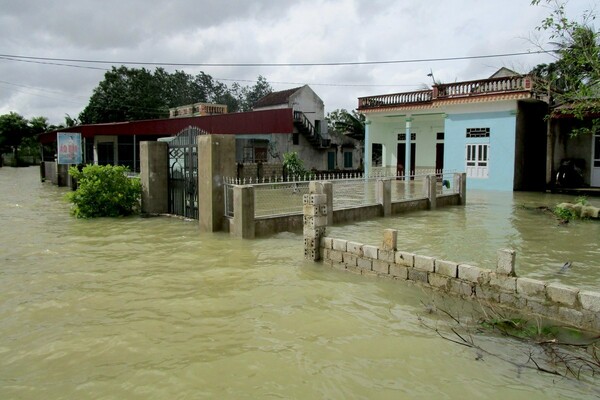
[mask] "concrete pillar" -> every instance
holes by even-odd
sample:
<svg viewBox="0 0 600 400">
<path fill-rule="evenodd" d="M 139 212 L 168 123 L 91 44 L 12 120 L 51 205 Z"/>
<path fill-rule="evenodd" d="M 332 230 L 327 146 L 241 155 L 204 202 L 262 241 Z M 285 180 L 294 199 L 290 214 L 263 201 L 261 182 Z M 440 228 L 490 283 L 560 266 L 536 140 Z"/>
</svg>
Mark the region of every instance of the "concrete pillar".
<svg viewBox="0 0 600 400">
<path fill-rule="evenodd" d="M 246 186 L 235 186 L 233 189 L 233 208 L 234 212 L 232 233 L 234 237 L 246 239 L 251 239 L 255 238 L 255 213 L 254 190 L 253 186 L 248 185 Z"/>
<path fill-rule="evenodd" d="M 168 156 L 168 146 L 166 142 L 142 141 L 140 144 L 140 179 L 142 186 L 142 213 L 157 214 L 166 213 L 169 211 L 168 204 L 168 177 L 169 173 Z"/>
<path fill-rule="evenodd" d="M 65 164 L 57 164 L 57 186 L 69 186 L 69 176 L 68 171 L 69 165 Z"/>
<path fill-rule="evenodd" d="M 304 247 L 304 255 L 306 259 L 313 261 L 321 260 L 320 247 L 321 238 L 325 237 L 326 231 L 328 209 L 327 208 L 327 195 L 323 193 L 315 193 L 319 190 L 323 190 L 323 186 L 318 182 L 311 182 L 309 185 L 309 194 L 303 195 L 303 225 Z"/>
<path fill-rule="evenodd" d="M 436 209 L 437 205 L 437 179 L 436 175 L 432 174 L 426 176 L 424 182 L 424 191 L 426 196 L 428 200 L 429 209 Z"/>
<path fill-rule="evenodd" d="M 378 179 L 376 182 L 376 197 L 377 203 L 382 205 L 383 212 L 383 216 L 386 217 L 391 215 L 392 208 L 391 207 L 391 179 Z"/>
<path fill-rule="evenodd" d="M 40 164 L 40 176 L 41 182 L 45 182 L 46 178 L 45 161 L 41 161 Z M 0 167 L 2 166 L 0 160 Z"/>
<path fill-rule="evenodd" d="M 213 232 L 222 230 L 223 219 L 225 213 L 224 194 L 224 177 L 234 177 L 236 172 L 235 153 L 235 135 L 198 135 L 198 185 L 199 207 L 199 222 L 201 231 L 206 232 Z"/>
<path fill-rule="evenodd" d="M 460 198 L 460 205 L 466 205 L 467 187 L 466 188 L 467 180 L 466 173 L 455 173 L 454 176 L 454 187 L 458 189 L 458 193 Z"/>
<path fill-rule="evenodd" d="M 386 251 L 396 251 L 397 249 L 397 230 L 393 229 L 385 229 L 384 231 L 383 238 L 382 249 Z"/>
<path fill-rule="evenodd" d="M 309 184 L 309 193 L 314 194 L 322 194 L 326 195 L 326 200 L 327 212 L 323 215 L 327 217 L 326 218 L 326 225 L 331 226 L 333 225 L 333 186 L 331 182 L 325 181 L 310 181 Z"/>
<path fill-rule="evenodd" d="M 509 249 L 500 249 L 497 253 L 497 262 L 496 273 L 501 275 L 505 275 L 513 277 L 516 276 L 515 265 L 516 254 L 515 250 Z"/>
</svg>

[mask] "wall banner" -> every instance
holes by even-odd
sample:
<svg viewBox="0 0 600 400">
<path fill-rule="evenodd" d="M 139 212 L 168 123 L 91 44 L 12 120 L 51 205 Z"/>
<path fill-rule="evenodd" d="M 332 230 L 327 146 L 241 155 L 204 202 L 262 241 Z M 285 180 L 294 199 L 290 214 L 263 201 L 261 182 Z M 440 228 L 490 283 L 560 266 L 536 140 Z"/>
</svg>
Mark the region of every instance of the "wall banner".
<svg viewBox="0 0 600 400">
<path fill-rule="evenodd" d="M 57 135 L 57 144 L 58 164 L 82 164 L 82 158 L 81 133 L 65 133 L 59 132 Z"/>
</svg>

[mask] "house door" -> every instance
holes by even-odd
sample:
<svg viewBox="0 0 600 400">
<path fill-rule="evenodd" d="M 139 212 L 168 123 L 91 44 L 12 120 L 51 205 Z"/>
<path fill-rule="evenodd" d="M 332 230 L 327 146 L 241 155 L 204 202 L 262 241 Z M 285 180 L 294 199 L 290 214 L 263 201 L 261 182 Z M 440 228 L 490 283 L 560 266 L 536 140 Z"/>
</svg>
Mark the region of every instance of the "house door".
<svg viewBox="0 0 600 400">
<path fill-rule="evenodd" d="M 489 146 L 488 144 L 466 144 L 466 176 L 472 178 L 488 178 L 488 168 Z"/>
<path fill-rule="evenodd" d="M 336 155 L 335 151 L 331 151 L 327 153 L 327 169 L 330 170 L 334 170 L 335 168 L 335 159 Z"/>
<path fill-rule="evenodd" d="M 591 179 L 590 186 L 596 187 L 600 187 L 600 133 L 596 133 L 593 139 L 592 152 L 593 150 L 592 157 L 592 162 Z"/>
<path fill-rule="evenodd" d="M 436 172 L 440 172 L 443 170 L 444 166 L 444 156 L 443 158 L 444 152 L 444 143 L 437 143 L 436 146 L 436 164 L 435 166 Z"/>
<path fill-rule="evenodd" d="M 404 176 L 405 172 L 404 171 L 406 159 L 406 143 L 397 143 L 397 176 Z M 415 163 L 416 143 L 411 143 L 411 159 L 410 170 L 411 174 L 414 174 L 415 168 Z"/>
</svg>

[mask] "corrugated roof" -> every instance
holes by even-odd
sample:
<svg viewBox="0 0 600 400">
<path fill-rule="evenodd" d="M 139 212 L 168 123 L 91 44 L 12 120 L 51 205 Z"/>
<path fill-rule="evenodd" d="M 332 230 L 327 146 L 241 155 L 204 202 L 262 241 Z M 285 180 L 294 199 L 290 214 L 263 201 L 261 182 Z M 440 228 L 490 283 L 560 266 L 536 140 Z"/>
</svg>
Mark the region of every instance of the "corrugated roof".
<svg viewBox="0 0 600 400">
<path fill-rule="evenodd" d="M 284 104 L 288 104 L 289 100 L 289 97 L 297 91 L 303 87 L 294 88 L 276 92 L 273 92 L 263 97 L 256 102 L 253 107 L 255 108 L 259 108 L 278 105 Z"/>
</svg>

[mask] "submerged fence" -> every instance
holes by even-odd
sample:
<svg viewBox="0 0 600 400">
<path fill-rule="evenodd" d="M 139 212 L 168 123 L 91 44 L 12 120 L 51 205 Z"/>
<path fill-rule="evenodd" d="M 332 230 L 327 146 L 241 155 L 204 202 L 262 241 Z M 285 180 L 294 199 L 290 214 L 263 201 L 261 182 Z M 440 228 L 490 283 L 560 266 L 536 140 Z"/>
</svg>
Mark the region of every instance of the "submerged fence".
<svg viewBox="0 0 600 400">
<path fill-rule="evenodd" d="M 376 187 L 377 181 L 384 179 L 391 180 L 391 201 L 396 202 L 426 198 L 427 192 L 425 187 L 426 177 L 433 174 L 423 174 L 411 175 L 407 181 L 404 176 L 366 176 L 362 174 L 347 174 L 337 178 L 332 175 L 323 174 L 299 177 L 281 178 L 248 179 L 226 178 L 224 188 L 225 216 L 234 217 L 233 196 L 233 187 L 240 185 L 251 185 L 254 189 L 254 217 L 276 216 L 290 214 L 301 214 L 303 205 L 303 195 L 308 193 L 308 189 L 310 181 L 327 181 L 332 183 L 333 191 L 333 210 L 355 207 L 374 205 L 378 204 Z M 454 180 L 454 172 L 443 172 L 435 174 L 437 183 L 436 195 L 456 194 L 459 190 Z"/>
</svg>

